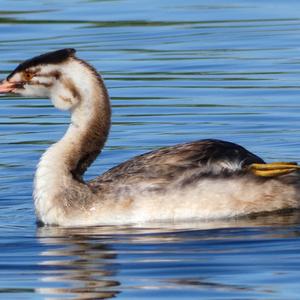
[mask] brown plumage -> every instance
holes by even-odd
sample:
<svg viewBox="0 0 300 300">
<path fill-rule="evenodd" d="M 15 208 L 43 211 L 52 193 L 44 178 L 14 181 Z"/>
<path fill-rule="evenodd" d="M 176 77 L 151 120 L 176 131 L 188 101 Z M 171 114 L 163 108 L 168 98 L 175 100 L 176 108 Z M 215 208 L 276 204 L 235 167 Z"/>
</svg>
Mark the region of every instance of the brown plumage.
<svg viewBox="0 0 300 300">
<path fill-rule="evenodd" d="M 262 159 L 236 144 L 218 140 L 203 140 L 162 148 L 133 158 L 113 168 L 105 173 L 101 176 L 88 183 L 94 188 L 108 181 L 116 182 L 116 180 L 128 184 L 132 184 L 138 182 L 143 178 L 145 180 L 158 180 L 163 186 L 182 177 L 182 185 L 194 184 L 202 177 L 226 177 L 238 175 L 247 172 L 247 167 L 254 163 L 265 163 Z"/>
</svg>

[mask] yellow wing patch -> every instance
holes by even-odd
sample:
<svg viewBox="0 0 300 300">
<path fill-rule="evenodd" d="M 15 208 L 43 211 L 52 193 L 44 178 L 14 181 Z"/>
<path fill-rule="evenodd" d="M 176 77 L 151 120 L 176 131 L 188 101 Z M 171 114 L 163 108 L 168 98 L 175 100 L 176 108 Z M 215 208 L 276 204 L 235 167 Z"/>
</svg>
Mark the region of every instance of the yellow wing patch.
<svg viewBox="0 0 300 300">
<path fill-rule="evenodd" d="M 265 177 L 276 177 L 294 172 L 298 170 L 300 170 L 300 166 L 298 166 L 298 164 L 294 162 L 274 162 L 272 163 L 262 164 L 258 164 L 256 163 L 249 166 L 250 171 L 252 171 L 256 176 Z"/>
</svg>

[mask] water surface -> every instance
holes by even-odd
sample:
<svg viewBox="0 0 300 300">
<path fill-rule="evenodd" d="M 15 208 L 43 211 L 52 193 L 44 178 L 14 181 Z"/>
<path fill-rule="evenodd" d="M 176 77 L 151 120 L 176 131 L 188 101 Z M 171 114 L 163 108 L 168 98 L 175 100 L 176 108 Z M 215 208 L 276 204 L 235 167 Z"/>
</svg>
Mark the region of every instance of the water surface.
<svg viewBox="0 0 300 300">
<path fill-rule="evenodd" d="M 186 0 L 141 1 L 119 0 L 43 1 L 0 0 L 0 74 L 3 78 L 22 60 L 47 51 L 67 47 L 75 47 L 80 57 L 89 61 L 102 73 L 112 98 L 113 122 L 110 137 L 102 155 L 88 172 L 86 179 L 91 178 L 133 156 L 158 147 L 204 138 L 219 138 L 239 143 L 269 161 L 280 160 L 300 161 L 299 93 L 300 61 L 299 56 L 300 34 L 299 1 L 206 1 Z M 61 137 L 69 122 L 68 114 L 54 110 L 47 99 L 24 99 L 1 96 L 0 111 L 0 238 L 0 299 L 13 299 L 171 299 L 298 299 L 300 292 L 299 282 L 300 274 L 300 216 L 298 211 L 236 220 L 202 223 L 162 224 L 134 227 L 103 227 L 79 229 L 36 228 L 31 194 L 33 174 L 40 155 L 52 143 Z"/>
</svg>

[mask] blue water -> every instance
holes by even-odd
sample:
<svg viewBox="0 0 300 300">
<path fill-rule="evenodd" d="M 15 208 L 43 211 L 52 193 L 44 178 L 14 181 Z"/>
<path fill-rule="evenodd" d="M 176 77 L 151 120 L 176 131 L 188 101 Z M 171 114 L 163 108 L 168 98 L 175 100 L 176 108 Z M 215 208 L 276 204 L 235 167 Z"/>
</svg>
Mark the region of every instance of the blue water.
<svg viewBox="0 0 300 300">
<path fill-rule="evenodd" d="M 300 161 L 300 106 L 299 102 L 300 88 L 300 1 L 280 1 L 162 0 L 146 1 L 122 0 L 40 1 L 0 0 L 0 76 L 4 77 L 22 60 L 47 51 L 67 47 L 75 47 L 80 57 L 89 61 L 103 74 L 112 99 L 113 111 L 113 123 L 109 140 L 102 155 L 90 169 L 86 178 L 91 178 L 126 159 L 157 147 L 204 138 L 220 138 L 239 143 L 269 161 L 281 160 Z M 33 174 L 40 155 L 52 143 L 61 137 L 69 122 L 68 115 L 53 108 L 48 100 L 1 96 L 0 104 L 0 299 L 186 299 L 300 299 L 300 213 L 296 211 L 244 219 L 205 223 L 153 224 L 148 227 L 105 227 L 76 229 L 40 228 L 36 226 L 31 194 Z"/>
</svg>

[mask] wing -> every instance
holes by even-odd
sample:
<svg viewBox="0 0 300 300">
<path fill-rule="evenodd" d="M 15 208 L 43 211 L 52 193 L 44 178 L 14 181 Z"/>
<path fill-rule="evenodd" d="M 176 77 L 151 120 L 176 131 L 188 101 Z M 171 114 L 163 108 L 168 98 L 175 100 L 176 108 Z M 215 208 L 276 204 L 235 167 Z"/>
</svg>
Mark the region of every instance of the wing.
<svg viewBox="0 0 300 300">
<path fill-rule="evenodd" d="M 101 189 L 102 184 L 107 185 L 110 183 L 114 185 L 126 185 L 131 186 L 142 182 L 146 182 L 156 189 L 163 187 L 181 177 L 188 183 L 196 180 L 204 176 L 226 176 L 240 172 L 247 166 L 253 163 L 265 163 L 262 159 L 237 144 L 218 140 L 202 140 L 193 142 L 162 148 L 133 158 L 109 170 L 102 175 L 93 180 L 88 183 L 93 189 Z"/>
</svg>

